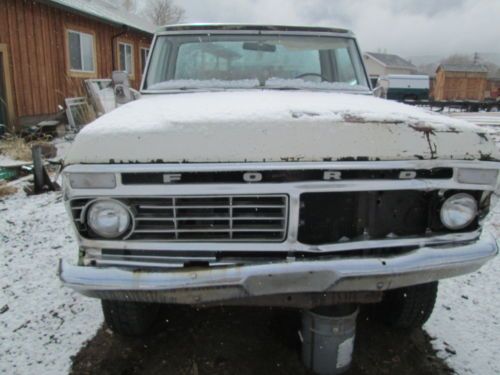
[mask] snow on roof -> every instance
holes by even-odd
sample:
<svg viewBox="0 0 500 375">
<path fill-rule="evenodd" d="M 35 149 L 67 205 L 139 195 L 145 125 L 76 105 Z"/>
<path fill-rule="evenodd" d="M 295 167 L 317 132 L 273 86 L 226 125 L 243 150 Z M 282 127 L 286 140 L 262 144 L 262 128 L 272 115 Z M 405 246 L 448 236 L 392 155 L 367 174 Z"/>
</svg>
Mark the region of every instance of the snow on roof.
<svg viewBox="0 0 500 375">
<path fill-rule="evenodd" d="M 156 27 L 147 20 L 134 14 L 129 13 L 119 6 L 117 2 L 110 2 L 103 0 L 44 0 L 47 4 L 70 11 L 76 12 L 119 26 L 125 25 L 133 29 L 141 31 L 152 35 L 155 31 Z"/>
<path fill-rule="evenodd" d="M 444 71 L 455 72 L 461 72 L 482 73 L 487 73 L 488 71 L 487 67 L 483 65 L 475 64 L 442 64 L 436 69 L 443 69 Z"/>
<path fill-rule="evenodd" d="M 380 77 L 382 78 L 399 79 L 403 79 L 422 80 L 428 80 L 430 76 L 426 75 L 406 74 L 390 74 L 385 77 Z"/>
<path fill-rule="evenodd" d="M 378 61 L 385 66 L 391 68 L 405 68 L 416 69 L 416 67 L 410 62 L 404 59 L 397 55 L 392 54 L 378 53 L 371 52 L 367 52 L 364 54 Z"/>
</svg>

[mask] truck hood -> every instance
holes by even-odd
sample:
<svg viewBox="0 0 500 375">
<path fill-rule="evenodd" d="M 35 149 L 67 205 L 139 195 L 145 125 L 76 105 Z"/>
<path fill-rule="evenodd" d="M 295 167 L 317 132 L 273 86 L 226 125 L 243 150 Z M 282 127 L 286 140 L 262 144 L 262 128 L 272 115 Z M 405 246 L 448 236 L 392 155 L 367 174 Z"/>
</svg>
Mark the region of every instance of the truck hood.
<svg viewBox="0 0 500 375">
<path fill-rule="evenodd" d="M 146 96 L 106 114 L 84 128 L 78 135 L 65 160 L 65 164 L 90 163 L 129 163 L 230 162 L 374 160 L 449 159 L 470 160 L 474 159 L 498 160 L 498 152 L 485 130 L 469 123 L 410 106 L 365 95 L 304 91 L 247 90 L 241 91 L 178 93 Z"/>
</svg>

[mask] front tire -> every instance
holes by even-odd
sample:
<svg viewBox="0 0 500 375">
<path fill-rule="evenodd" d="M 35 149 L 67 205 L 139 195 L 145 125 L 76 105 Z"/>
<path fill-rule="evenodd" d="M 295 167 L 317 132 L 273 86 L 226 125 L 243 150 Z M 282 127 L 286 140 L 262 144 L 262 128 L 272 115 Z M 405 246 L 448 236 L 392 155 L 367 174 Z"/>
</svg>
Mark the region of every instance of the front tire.
<svg viewBox="0 0 500 375">
<path fill-rule="evenodd" d="M 438 288 L 438 281 L 430 283 L 392 290 L 385 292 L 382 302 L 376 306 L 376 317 L 392 328 L 411 330 L 422 327 L 431 315 L 435 304 Z"/>
<path fill-rule="evenodd" d="M 141 336 L 148 333 L 158 320 L 159 313 L 161 304 L 131 302 L 108 300 L 102 300 L 101 303 L 106 325 L 114 332 L 123 336 Z"/>
</svg>

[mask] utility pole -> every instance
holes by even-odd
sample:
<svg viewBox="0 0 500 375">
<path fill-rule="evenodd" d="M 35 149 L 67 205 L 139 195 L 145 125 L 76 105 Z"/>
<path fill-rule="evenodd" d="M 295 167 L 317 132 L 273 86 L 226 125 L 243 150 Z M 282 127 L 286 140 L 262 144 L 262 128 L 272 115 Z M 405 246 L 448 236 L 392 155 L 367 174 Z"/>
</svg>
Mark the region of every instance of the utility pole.
<svg viewBox="0 0 500 375">
<path fill-rule="evenodd" d="M 480 60 L 479 54 L 476 52 L 475 51 L 473 61 L 474 65 L 478 65 Z"/>
</svg>

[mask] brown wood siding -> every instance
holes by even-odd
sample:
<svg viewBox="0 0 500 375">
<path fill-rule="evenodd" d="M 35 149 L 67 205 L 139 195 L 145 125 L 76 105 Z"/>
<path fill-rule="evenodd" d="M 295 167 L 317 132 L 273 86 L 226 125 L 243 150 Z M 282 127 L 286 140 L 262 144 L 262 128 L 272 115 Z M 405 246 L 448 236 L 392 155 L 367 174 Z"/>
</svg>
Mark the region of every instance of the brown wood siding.
<svg viewBox="0 0 500 375">
<path fill-rule="evenodd" d="M 75 14 L 31 0 L 1 0 L 0 9 L 0 44 L 7 44 L 10 59 L 8 68 L 12 74 L 13 108 L 15 118 L 53 114 L 58 111 L 58 105 L 64 106 L 64 98 L 83 95 L 83 80 L 91 76 L 97 78 L 110 78 L 112 70 L 112 54 L 117 45 L 112 46 L 113 36 L 120 33 L 121 29 L 81 15 Z M 67 28 L 94 34 L 95 58 L 95 74 L 75 77 L 69 70 L 67 52 Z M 141 78 L 140 63 L 140 46 L 149 45 L 152 37 L 145 33 L 131 31 L 119 38 L 133 44 L 134 60 L 134 79 L 130 81 L 133 88 L 139 88 Z"/>
<path fill-rule="evenodd" d="M 449 72 L 439 69 L 436 74 L 436 81 L 433 93 L 435 100 L 484 100 L 487 87 L 487 73 L 455 72 Z"/>
</svg>

